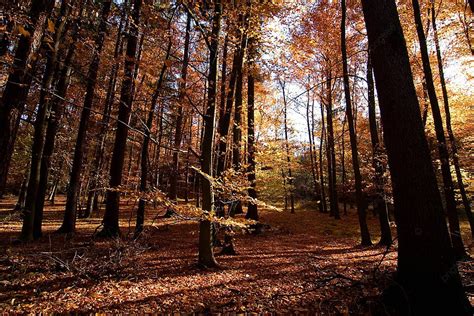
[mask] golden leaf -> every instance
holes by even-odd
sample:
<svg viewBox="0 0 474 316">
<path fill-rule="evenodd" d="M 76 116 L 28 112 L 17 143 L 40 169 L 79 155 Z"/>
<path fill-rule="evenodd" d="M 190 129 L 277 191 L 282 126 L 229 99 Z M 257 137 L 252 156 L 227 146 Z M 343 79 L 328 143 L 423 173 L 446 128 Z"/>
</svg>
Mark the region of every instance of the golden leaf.
<svg viewBox="0 0 474 316">
<path fill-rule="evenodd" d="M 22 36 L 27 37 L 31 36 L 30 35 L 30 34 L 24 27 L 20 25 L 19 27 L 18 25 L 18 30 Z"/>
</svg>

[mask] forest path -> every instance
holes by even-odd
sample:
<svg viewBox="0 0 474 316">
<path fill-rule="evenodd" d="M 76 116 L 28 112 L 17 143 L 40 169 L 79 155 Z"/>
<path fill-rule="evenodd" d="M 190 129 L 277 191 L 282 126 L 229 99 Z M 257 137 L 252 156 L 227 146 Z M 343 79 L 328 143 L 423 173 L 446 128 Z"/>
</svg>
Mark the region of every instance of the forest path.
<svg viewBox="0 0 474 316">
<path fill-rule="evenodd" d="M 9 201 L 0 202 L 0 231 L 0 310 L 7 312 L 89 312 L 93 311 L 150 312 L 221 312 L 232 311 L 253 312 L 352 313 L 359 314 L 367 311 L 383 287 L 390 282 L 390 272 L 394 271 L 396 263 L 396 251 L 377 246 L 362 248 L 358 247 L 358 226 L 354 209 L 340 221 L 328 220 L 327 215 L 312 210 L 308 205 L 299 207 L 296 213 L 261 211 L 261 220 L 272 227 L 258 236 L 237 232 L 235 239 L 236 256 L 217 256 L 221 269 L 203 270 L 196 266 L 198 226 L 195 222 L 160 218 L 148 223 L 148 227 L 140 240 L 136 242 L 126 238 L 119 240 L 94 240 L 90 237 L 100 222 L 100 216 L 78 221 L 78 231 L 72 240 L 51 233 L 60 225 L 64 200 L 61 196 L 56 206 L 50 207 L 45 215 L 45 235 L 39 242 L 18 246 L 12 243 L 21 227 L 17 216 L 8 216 Z M 474 267 L 473 263 L 461 263 L 460 268 L 466 285 L 472 284 Z M 132 233 L 134 218 L 131 211 L 122 211 L 122 233 L 127 233 L 130 217 Z M 377 236 L 377 219 L 369 215 L 368 221 L 375 243 Z M 165 211 L 158 209 L 147 214 L 149 218 Z M 121 208 L 127 210 L 133 209 L 131 204 Z M 472 240 L 465 239 L 467 244 L 472 245 Z"/>
</svg>

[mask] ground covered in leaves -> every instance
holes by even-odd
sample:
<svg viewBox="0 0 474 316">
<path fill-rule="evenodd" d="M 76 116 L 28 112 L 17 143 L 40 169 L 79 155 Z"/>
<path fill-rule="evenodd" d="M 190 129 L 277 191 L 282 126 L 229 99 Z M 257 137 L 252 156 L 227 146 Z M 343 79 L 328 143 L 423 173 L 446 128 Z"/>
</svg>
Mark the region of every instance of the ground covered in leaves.
<svg viewBox="0 0 474 316">
<path fill-rule="evenodd" d="M 97 214 L 90 219 L 80 219 L 77 223 L 78 230 L 73 239 L 51 233 L 61 225 L 64 198 L 60 198 L 55 206 L 48 206 L 45 215 L 45 235 L 40 241 L 24 245 L 16 245 L 15 240 L 21 227 L 21 220 L 17 214 L 11 214 L 13 199 L 0 201 L 0 311 L 20 313 L 27 312 L 63 313 L 68 312 L 174 312 L 223 313 L 230 312 L 251 313 L 274 312 L 346 314 L 364 314 L 379 304 L 377 297 L 389 282 L 396 265 L 396 244 L 390 249 L 378 246 L 363 248 L 358 247 L 357 219 L 353 210 L 339 222 L 317 212 L 311 205 L 301 205 L 295 213 L 268 211 L 261 212 L 261 221 L 269 225 L 259 236 L 236 231 L 235 244 L 238 254 L 234 256 L 216 256 L 221 268 L 204 270 L 197 266 L 198 226 L 196 222 L 175 218 L 162 218 L 158 216 L 166 211 L 159 207 L 149 212 L 146 230 L 140 239 L 134 241 L 130 237 L 133 231 L 134 216 L 132 204 L 123 206 L 121 226 L 124 238 L 114 240 L 94 240 L 91 236 L 100 224 L 101 217 Z M 460 268 L 465 286 L 472 284 L 474 277 L 474 263 L 462 261 Z M 376 219 L 369 215 L 369 222 L 374 242 L 378 239 Z M 467 244 L 472 252 L 473 245 L 463 221 Z M 473 304 L 474 293 L 469 294 Z"/>
</svg>

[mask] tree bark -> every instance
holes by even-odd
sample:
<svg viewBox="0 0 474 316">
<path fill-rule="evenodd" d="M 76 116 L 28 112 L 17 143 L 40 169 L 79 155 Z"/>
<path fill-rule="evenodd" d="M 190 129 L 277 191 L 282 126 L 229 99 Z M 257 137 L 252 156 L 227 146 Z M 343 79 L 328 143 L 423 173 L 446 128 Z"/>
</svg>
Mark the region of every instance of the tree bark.
<svg viewBox="0 0 474 316">
<path fill-rule="evenodd" d="M 29 12 L 29 22 L 23 26 L 24 32 L 20 36 L 12 68 L 5 86 L 0 103 L 0 198 L 3 194 L 5 189 L 10 163 L 14 148 L 16 137 L 20 122 L 20 118 L 23 112 L 26 100 L 30 87 L 32 79 L 32 71 L 35 67 L 38 58 L 32 58 L 41 43 L 42 33 L 37 28 L 42 28 L 46 20 L 54 6 L 54 1 L 50 0 L 33 0 Z"/>
<path fill-rule="evenodd" d="M 343 79 L 346 108 L 346 112 L 351 149 L 352 162 L 354 175 L 356 196 L 357 211 L 361 236 L 361 244 L 364 246 L 368 246 L 372 244 L 366 220 L 366 210 L 362 188 L 362 179 L 360 171 L 356 131 L 354 125 L 354 119 L 350 91 L 347 56 L 345 33 L 346 27 L 345 28 L 346 18 L 346 0 L 341 0 L 341 9 L 342 13 L 341 26 L 341 50 L 343 69 Z"/>
<path fill-rule="evenodd" d="M 30 173 L 25 202 L 24 219 L 20 239 L 24 241 L 29 241 L 40 238 L 42 234 L 41 228 L 43 215 L 42 211 L 42 207 L 37 205 L 38 193 L 43 192 L 40 189 L 40 184 L 42 159 L 45 145 L 45 141 L 47 122 L 50 112 L 52 103 L 51 91 L 53 87 L 54 79 L 58 65 L 58 55 L 59 45 L 62 38 L 64 29 L 66 22 L 66 17 L 69 11 L 69 5 L 67 1 L 62 1 L 60 14 L 55 24 L 55 32 L 47 35 L 53 37 L 53 45 L 48 47 L 47 56 L 47 60 L 42 80 L 41 90 L 38 105 L 38 113 L 34 125 L 34 132 L 31 153 Z"/>
<path fill-rule="evenodd" d="M 68 189 L 64 218 L 62 225 L 57 231 L 61 233 L 73 233 L 75 230 L 77 207 L 79 196 L 79 190 L 81 183 L 81 172 L 84 158 L 87 150 L 86 143 L 87 131 L 89 123 L 91 111 L 93 103 L 101 55 L 107 29 L 108 19 L 109 13 L 111 9 L 112 1 L 108 0 L 103 2 L 100 21 L 93 54 L 92 60 L 88 70 L 86 92 L 80 119 L 78 132 L 75 145 L 74 154 Z"/>
<path fill-rule="evenodd" d="M 438 144 L 438 150 L 441 166 L 443 185 L 451 239 L 456 257 L 461 258 L 467 256 L 462 239 L 461 234 L 454 193 L 454 187 L 450 169 L 449 158 L 440 109 L 434 85 L 425 35 L 422 24 L 418 0 L 412 0 L 416 27 L 420 44 L 420 49 L 427 88 L 429 98 L 435 127 L 435 131 Z"/>
<path fill-rule="evenodd" d="M 368 96 L 368 104 L 369 124 L 372 149 L 372 163 L 375 173 L 374 179 L 376 188 L 375 211 L 378 214 L 381 232 L 381 238 L 379 242 L 380 245 L 388 246 L 392 244 L 392 239 L 386 206 L 386 202 L 384 198 L 383 179 L 384 169 L 381 160 L 381 145 L 379 140 L 375 108 L 375 98 L 373 76 L 371 61 L 369 55 L 367 62 L 367 74 Z"/>
<path fill-rule="evenodd" d="M 132 20 L 127 44 L 125 61 L 124 66 L 124 76 L 122 82 L 117 126 L 114 145 L 110 168 L 110 174 L 109 189 L 106 194 L 106 208 L 103 220 L 103 229 L 98 235 L 102 237 L 114 237 L 120 235 L 119 224 L 119 220 L 120 186 L 122 182 L 122 174 L 124 162 L 125 151 L 129 127 L 128 127 L 134 94 L 133 87 L 133 80 L 135 69 L 136 59 L 136 55 L 138 47 L 138 33 L 139 29 L 142 0 L 134 0 L 131 16 Z"/>
<path fill-rule="evenodd" d="M 432 22 L 436 51 L 437 61 L 442 92 L 446 123 L 446 127 L 451 147 L 453 163 L 455 170 L 458 185 L 462 199 L 463 204 L 470 226 L 471 232 L 471 236 L 474 237 L 474 220 L 469 199 L 466 192 L 463 181 L 459 161 L 457 146 L 451 123 L 451 118 L 450 111 L 448 94 L 445 80 L 443 64 L 438 36 L 434 1 L 431 0 L 431 6 Z M 472 5 L 472 0 L 469 1 Z"/>
<path fill-rule="evenodd" d="M 333 120 L 332 97 L 332 77 L 330 69 L 327 74 L 326 83 L 326 105 L 327 127 L 327 142 L 326 146 L 327 152 L 327 156 L 329 187 L 330 215 L 335 217 L 335 219 L 340 219 L 339 210 L 338 199 L 336 185 L 336 165 L 335 150 L 334 141 Z"/>
<path fill-rule="evenodd" d="M 167 64 L 171 53 L 172 41 L 170 37 L 167 48 L 166 53 L 157 84 L 156 85 L 152 98 L 148 114 L 141 151 L 140 174 L 140 190 L 141 194 L 145 194 L 148 190 L 148 184 L 149 147 L 151 132 L 153 125 L 153 119 L 155 115 L 158 100 L 162 87 L 167 69 Z M 146 203 L 146 199 L 142 197 L 139 200 L 135 231 L 136 238 L 143 230 L 145 217 Z M 168 29 L 170 28 L 172 19 L 174 15 L 173 13 L 168 23 Z"/>
<path fill-rule="evenodd" d="M 112 107 L 114 103 L 117 81 L 118 67 L 119 63 L 118 59 L 122 54 L 123 30 L 123 26 L 126 14 L 126 8 L 122 9 L 121 17 L 118 28 L 114 51 L 113 59 L 115 61 L 112 66 L 109 80 L 107 86 L 107 90 L 101 122 L 99 136 L 100 134 L 100 139 L 94 150 L 95 156 L 93 163 L 91 177 L 92 177 L 87 199 L 86 207 L 81 217 L 88 218 L 93 211 L 98 212 L 98 193 L 97 189 L 99 185 L 99 179 L 101 174 L 101 170 L 104 164 L 104 151 L 106 146 L 107 132 L 109 128 L 110 115 Z"/>
<path fill-rule="evenodd" d="M 375 76 L 382 121 L 384 139 L 387 151 L 393 188 L 398 236 L 398 264 L 395 282 L 385 291 L 384 300 L 385 313 L 400 314 L 435 314 L 470 315 L 470 305 L 462 287 L 447 229 L 427 141 L 425 137 L 406 45 L 394 0 L 362 0 L 363 10 Z"/>
<path fill-rule="evenodd" d="M 256 180 L 255 139 L 255 79 L 254 73 L 256 70 L 254 65 L 256 54 L 255 39 L 250 36 L 248 43 L 248 52 L 247 71 L 248 69 L 247 78 L 247 125 L 248 130 L 247 137 L 248 173 L 247 177 L 250 184 L 248 191 L 249 197 L 253 199 L 257 199 Z M 257 221 L 259 220 L 257 204 L 250 201 L 248 204 L 248 208 L 245 218 Z"/>
<path fill-rule="evenodd" d="M 290 151 L 288 133 L 287 110 L 287 104 L 285 88 L 285 82 L 279 81 L 282 89 L 284 107 L 283 111 L 284 117 L 284 125 L 285 147 L 286 151 L 287 169 L 288 175 L 287 180 L 289 187 L 290 209 L 291 214 L 295 213 L 294 200 L 294 191 L 293 186 L 294 180 L 293 182 L 291 163 Z M 285 196 L 286 199 L 286 193 Z"/>
<path fill-rule="evenodd" d="M 218 61 L 219 33 L 220 35 L 222 9 L 221 0 L 214 0 L 214 15 L 212 21 L 212 30 L 209 49 L 209 67 L 208 80 L 207 103 L 207 109 L 204 118 L 204 133 L 202 141 L 201 158 L 201 169 L 204 174 L 212 177 L 213 158 L 212 154 L 214 145 L 214 139 L 215 133 L 214 128 L 216 112 L 217 78 Z M 199 265 L 206 267 L 213 267 L 217 266 L 213 250 L 213 233 L 214 227 L 209 219 L 205 218 L 200 220 L 199 231 L 199 257 L 198 261 Z M 202 200 L 202 207 L 205 216 L 211 215 L 214 211 L 214 198 L 213 185 L 210 179 L 201 176 Z"/>
<path fill-rule="evenodd" d="M 183 57 L 183 62 L 181 72 L 178 100 L 178 104 L 176 118 L 176 122 L 174 140 L 174 148 L 173 157 L 172 174 L 170 180 L 170 193 L 169 195 L 170 199 L 176 201 L 177 199 L 177 186 L 179 174 L 179 152 L 181 147 L 183 124 L 183 105 L 186 92 L 186 86 L 187 74 L 189 59 L 190 30 L 191 26 L 191 16 L 188 14 L 187 18 L 185 39 Z"/>
</svg>

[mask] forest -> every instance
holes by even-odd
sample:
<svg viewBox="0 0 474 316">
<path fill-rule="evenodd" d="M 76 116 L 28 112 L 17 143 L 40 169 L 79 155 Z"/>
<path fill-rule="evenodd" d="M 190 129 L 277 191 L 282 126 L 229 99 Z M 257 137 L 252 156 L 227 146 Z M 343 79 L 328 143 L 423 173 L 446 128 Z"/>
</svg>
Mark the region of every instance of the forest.
<svg viewBox="0 0 474 316">
<path fill-rule="evenodd" d="M 82 314 L 101 313 L 219 315 L 472 315 L 474 311 L 474 219 L 471 206 L 474 188 L 474 0 L 9 0 L 0 2 L 0 310 L 1 314 Z"/>
</svg>

